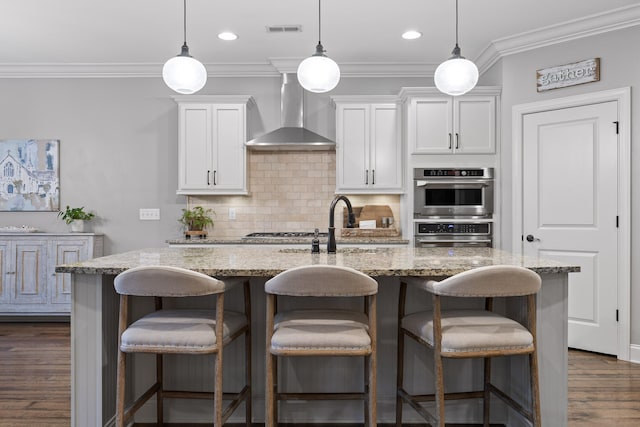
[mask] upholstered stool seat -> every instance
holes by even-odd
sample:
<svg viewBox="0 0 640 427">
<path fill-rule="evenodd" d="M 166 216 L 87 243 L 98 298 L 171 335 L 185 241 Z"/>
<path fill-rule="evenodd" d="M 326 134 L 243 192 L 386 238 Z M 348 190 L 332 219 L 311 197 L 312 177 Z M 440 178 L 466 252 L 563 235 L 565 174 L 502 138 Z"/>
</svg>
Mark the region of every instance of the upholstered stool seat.
<svg viewBox="0 0 640 427">
<path fill-rule="evenodd" d="M 515 350 L 533 351 L 533 338 L 531 333 L 519 323 L 500 315 L 482 310 L 450 310 L 442 312 L 441 320 L 442 330 L 442 352 L 503 351 Z M 433 313 L 430 311 L 414 313 L 403 318 L 401 322 L 402 328 L 420 338 L 431 346 L 435 345 L 433 327 Z"/>
<path fill-rule="evenodd" d="M 396 426 L 402 426 L 403 403 L 407 403 L 433 426 L 445 427 L 445 400 L 483 398 L 483 426 L 488 427 L 490 423 L 490 395 L 494 394 L 536 427 L 541 427 L 536 336 L 536 295 L 541 285 L 540 275 L 525 268 L 513 266 L 486 266 L 457 274 L 441 281 L 437 281 L 414 277 L 401 279 L 398 315 L 397 381 Z M 526 355 L 529 361 L 531 403 L 527 407 L 491 382 L 491 358 L 496 357 Z M 404 350 L 406 337 L 434 351 L 434 394 L 411 393 L 404 387 Z M 481 390 L 445 392 L 445 375 L 455 375 L 455 371 L 445 373 L 443 359 L 448 358 L 483 358 L 483 385 Z M 521 297 L 526 299 L 526 319 L 521 323 L 493 310 L 494 297 Z M 409 314 L 405 313 L 408 284 L 431 294 L 433 308 Z M 442 308 L 443 298 L 456 299 L 471 298 L 484 300 L 484 310 L 472 309 Z M 426 407 L 425 402 L 435 402 L 435 408 L 432 412 Z"/>
<path fill-rule="evenodd" d="M 364 401 L 364 423 L 370 426 L 376 426 L 376 298 L 378 286 L 374 279 L 350 268 L 325 265 L 313 265 L 289 269 L 266 282 L 267 304 L 266 335 L 266 426 L 275 427 L 278 423 L 278 402 L 289 400 L 318 400 L 355 399 Z M 278 358 L 297 356 L 344 356 L 364 358 L 364 383 L 361 391 L 309 392 L 290 393 L 283 390 L 283 385 L 278 383 Z M 312 297 L 314 308 L 279 310 L 278 297 L 290 298 L 290 302 L 304 298 L 307 304 Z M 335 308 L 335 297 L 345 302 L 343 298 L 357 298 L 365 301 L 361 309 Z"/>
<path fill-rule="evenodd" d="M 244 401 L 246 425 L 251 426 L 251 378 L 250 293 L 248 279 L 234 278 L 219 280 L 200 273 L 176 267 L 160 266 L 143 266 L 128 270 L 115 277 L 114 285 L 120 299 L 116 410 L 116 427 L 124 427 L 139 409 L 155 394 L 157 399 L 157 425 L 162 426 L 164 419 L 163 399 L 174 398 L 211 399 L 213 409 L 213 426 L 220 427 L 240 404 Z M 163 358 L 164 354 L 177 354 L 192 355 L 213 354 L 214 374 L 210 382 L 214 390 L 166 390 L 163 378 Z M 156 355 L 156 382 L 125 407 L 127 356 L 132 353 L 151 353 Z M 223 351 L 226 345 L 244 335 L 245 357 L 245 383 L 239 391 L 223 393 Z M 163 300 L 188 297 L 202 297 L 211 295 L 216 297 L 210 309 L 190 308 L 163 309 Z M 131 297 L 153 297 L 156 309 L 129 323 L 129 304 Z M 244 312 L 225 310 L 224 295 L 238 285 L 242 285 L 244 290 Z M 224 407 L 223 399 L 230 402 Z"/>
<path fill-rule="evenodd" d="M 271 338 L 271 346 L 273 354 L 301 350 L 311 350 L 332 352 L 338 350 L 345 350 L 368 351 L 371 347 L 371 338 L 368 331 L 368 317 L 363 313 L 346 310 L 295 310 L 277 314 L 274 321 L 274 332 Z"/>
<path fill-rule="evenodd" d="M 181 353 L 213 353 L 217 348 L 216 325 L 215 313 L 210 310 L 161 310 L 150 314 L 134 322 L 122 333 L 120 349 L 124 352 Z M 231 311 L 227 311 L 224 316 L 223 331 L 223 341 L 227 340 L 247 325 L 247 320 L 244 314 Z"/>
</svg>

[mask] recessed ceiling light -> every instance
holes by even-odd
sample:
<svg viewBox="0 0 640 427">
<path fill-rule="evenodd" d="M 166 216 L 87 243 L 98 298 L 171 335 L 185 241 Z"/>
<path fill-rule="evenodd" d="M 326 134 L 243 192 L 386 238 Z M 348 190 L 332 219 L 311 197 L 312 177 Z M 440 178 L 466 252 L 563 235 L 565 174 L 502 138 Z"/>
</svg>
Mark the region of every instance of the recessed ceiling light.
<svg viewBox="0 0 640 427">
<path fill-rule="evenodd" d="M 411 40 L 420 38 L 422 35 L 422 33 L 417 31 L 411 30 L 410 31 L 406 31 L 406 32 L 402 34 L 402 38 L 407 40 Z"/>
<path fill-rule="evenodd" d="M 222 40 L 228 41 L 232 41 L 237 39 L 238 37 L 235 33 L 229 32 L 223 32 L 218 34 L 218 38 Z"/>
</svg>

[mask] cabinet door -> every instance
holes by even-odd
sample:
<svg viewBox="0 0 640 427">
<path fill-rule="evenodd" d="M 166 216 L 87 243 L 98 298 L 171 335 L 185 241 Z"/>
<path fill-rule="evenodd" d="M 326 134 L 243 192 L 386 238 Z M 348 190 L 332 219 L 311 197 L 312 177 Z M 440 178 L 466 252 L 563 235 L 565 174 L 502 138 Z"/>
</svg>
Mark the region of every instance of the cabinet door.
<svg viewBox="0 0 640 427">
<path fill-rule="evenodd" d="M 16 276 L 12 273 L 11 266 L 12 265 L 11 258 L 11 243 L 6 241 L 0 241 L 0 304 L 9 303 L 11 294 L 10 289 L 12 288 L 13 278 Z"/>
<path fill-rule="evenodd" d="M 211 194 L 231 192 L 246 192 L 245 174 L 246 160 L 245 109 L 243 105 L 214 105 L 212 109 L 213 118 L 212 122 L 213 140 L 213 169 L 210 184 Z"/>
<path fill-rule="evenodd" d="M 336 136 L 337 142 L 337 176 L 336 191 L 353 190 L 363 190 L 369 187 L 371 180 L 371 173 L 369 163 L 369 144 L 371 128 L 370 109 L 370 104 L 346 104 L 337 106 L 337 115 Z"/>
<path fill-rule="evenodd" d="M 50 303 L 55 304 L 71 304 L 72 275 L 68 273 L 55 273 L 55 266 L 59 264 L 67 264 L 79 262 L 88 258 L 89 246 L 89 241 L 86 239 L 64 239 L 60 240 L 54 240 L 50 242 L 48 261 L 49 262 L 48 273 L 50 278 L 49 283 L 50 299 Z"/>
<path fill-rule="evenodd" d="M 13 249 L 15 258 L 15 282 L 11 302 L 15 304 L 47 304 L 46 257 L 46 242 L 42 241 L 15 241 Z"/>
<path fill-rule="evenodd" d="M 211 119 L 212 109 L 210 105 L 202 104 L 182 104 L 179 108 L 179 175 L 178 194 L 189 194 L 189 190 L 206 191 L 211 187 L 213 170 L 212 163 L 212 138 Z"/>
<path fill-rule="evenodd" d="M 451 97 L 435 97 L 433 98 L 419 98 L 411 100 L 410 111 L 408 137 L 412 147 L 412 154 L 439 154 L 444 153 L 448 154 L 452 153 L 453 145 L 453 116 L 452 101 Z"/>
<path fill-rule="evenodd" d="M 494 96 L 469 96 L 454 99 L 454 106 L 455 128 L 454 149 L 456 153 L 475 154 L 495 153 L 496 101 Z"/>
<path fill-rule="evenodd" d="M 396 104 L 375 104 L 371 106 L 371 135 L 370 139 L 371 179 L 372 188 L 379 191 L 402 190 L 402 146 L 398 130 L 399 129 L 398 110 Z"/>
</svg>

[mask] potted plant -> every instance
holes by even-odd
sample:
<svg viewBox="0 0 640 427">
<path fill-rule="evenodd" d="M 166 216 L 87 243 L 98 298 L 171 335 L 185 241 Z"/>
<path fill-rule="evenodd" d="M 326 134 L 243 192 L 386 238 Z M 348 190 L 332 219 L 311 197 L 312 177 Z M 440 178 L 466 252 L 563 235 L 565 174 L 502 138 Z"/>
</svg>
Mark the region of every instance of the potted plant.
<svg viewBox="0 0 640 427">
<path fill-rule="evenodd" d="M 185 235 L 188 239 L 192 235 L 206 236 L 207 234 L 205 229 L 209 226 L 213 226 L 214 222 L 212 216 L 216 213 L 211 209 L 206 209 L 201 206 L 196 206 L 191 209 L 182 209 L 182 216 L 178 221 L 186 228 Z"/>
<path fill-rule="evenodd" d="M 85 212 L 84 207 L 80 207 L 72 208 L 67 205 L 65 210 L 58 213 L 58 217 L 61 217 L 70 227 L 72 232 L 84 232 L 85 222 L 95 218 L 95 214 L 90 212 Z"/>
</svg>

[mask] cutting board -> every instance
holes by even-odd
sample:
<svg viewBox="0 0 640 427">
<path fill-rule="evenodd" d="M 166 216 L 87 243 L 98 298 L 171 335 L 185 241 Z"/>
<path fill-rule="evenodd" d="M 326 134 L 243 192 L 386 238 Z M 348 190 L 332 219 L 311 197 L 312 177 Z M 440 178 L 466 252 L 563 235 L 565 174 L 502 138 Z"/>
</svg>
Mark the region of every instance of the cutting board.
<svg viewBox="0 0 640 427">
<path fill-rule="evenodd" d="M 382 217 L 393 217 L 393 213 L 391 209 L 388 205 L 365 205 L 360 213 L 359 221 L 368 220 L 376 220 L 376 228 L 382 228 Z"/>
</svg>

